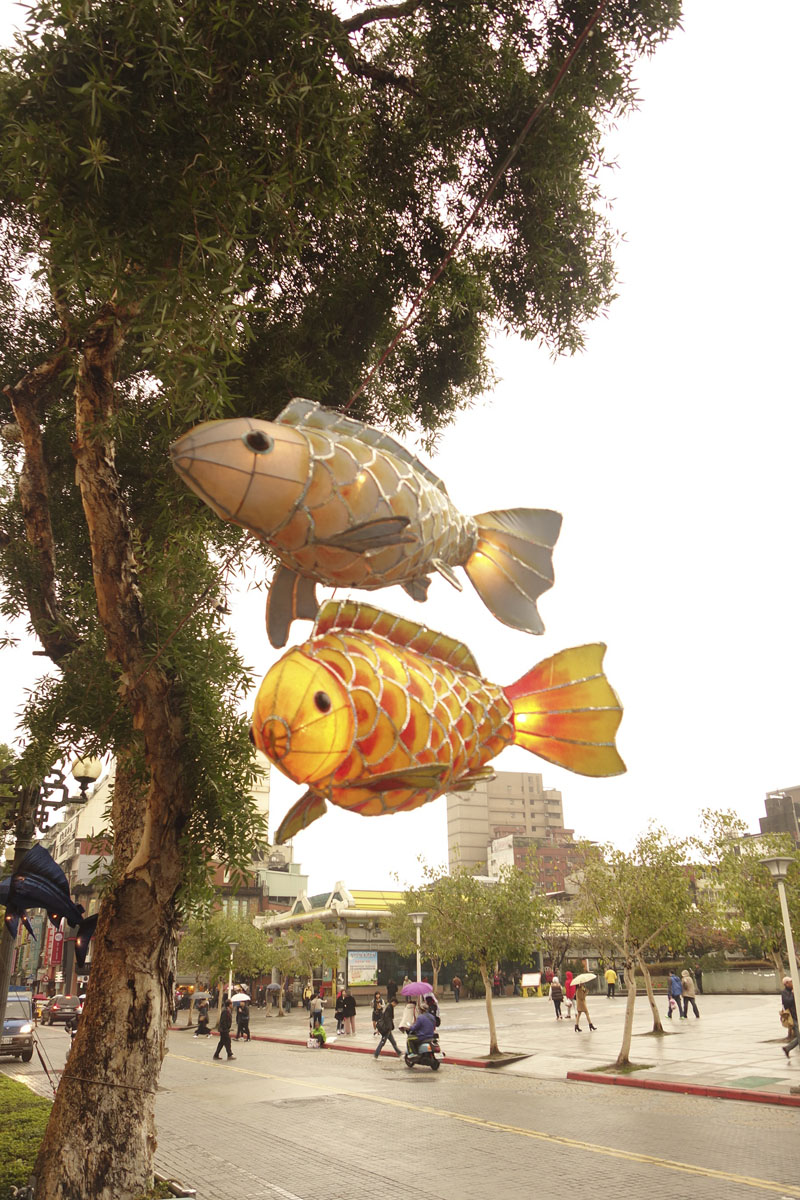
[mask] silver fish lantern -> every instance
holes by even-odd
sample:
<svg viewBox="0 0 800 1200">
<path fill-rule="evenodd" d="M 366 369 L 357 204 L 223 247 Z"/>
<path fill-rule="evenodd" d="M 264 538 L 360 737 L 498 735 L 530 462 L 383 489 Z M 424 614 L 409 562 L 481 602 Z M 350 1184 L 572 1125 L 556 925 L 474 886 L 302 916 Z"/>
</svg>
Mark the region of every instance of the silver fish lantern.
<svg viewBox="0 0 800 1200">
<path fill-rule="evenodd" d="M 267 544 L 279 562 L 267 596 L 267 631 L 272 646 L 285 646 L 293 618 L 317 618 L 316 584 L 371 590 L 399 584 L 417 601 L 424 601 L 434 570 L 461 591 L 454 567 L 462 566 L 485 605 L 504 624 L 535 634 L 545 631 L 535 602 L 553 583 L 552 551 L 560 531 L 561 515 L 551 510 L 518 508 L 464 516 L 450 501 L 444 483 L 396 440 L 379 430 L 305 399 L 294 399 L 273 422 L 244 418 L 210 422 L 194 428 L 170 446 L 173 465 L 189 487 L 221 517 L 250 531 Z"/>
</svg>

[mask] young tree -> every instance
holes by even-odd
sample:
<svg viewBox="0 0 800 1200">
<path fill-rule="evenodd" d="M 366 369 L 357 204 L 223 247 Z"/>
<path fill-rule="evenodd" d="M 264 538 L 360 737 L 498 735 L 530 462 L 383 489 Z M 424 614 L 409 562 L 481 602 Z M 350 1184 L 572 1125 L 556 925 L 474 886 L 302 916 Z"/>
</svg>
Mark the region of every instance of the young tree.
<svg viewBox="0 0 800 1200">
<path fill-rule="evenodd" d="M 489 1030 L 489 1055 L 500 1054 L 494 1016 L 490 974 L 501 960 L 530 961 L 544 918 L 544 901 L 532 893 L 530 874 L 517 868 L 506 868 L 496 882 L 485 883 L 471 874 L 467 868 L 461 867 L 450 873 L 431 871 L 424 898 L 425 921 L 437 930 L 439 953 L 444 962 L 460 956 L 468 967 L 479 971 L 484 986 Z"/>
<path fill-rule="evenodd" d="M 636 970 L 641 971 L 653 1017 L 653 1033 L 663 1033 L 646 959 L 650 949 L 665 942 L 677 942 L 683 939 L 692 908 L 692 898 L 686 866 L 687 843 L 670 839 L 663 828 L 652 828 L 638 838 L 632 851 L 627 854 L 611 846 L 599 847 L 587 844 L 581 878 L 581 889 L 576 902 L 576 915 L 589 929 L 593 939 L 622 959 L 627 991 L 627 999 L 622 1043 L 615 1066 L 628 1066 L 636 998 Z"/>
<path fill-rule="evenodd" d="M 578 924 L 575 914 L 573 900 L 560 901 L 551 899 L 545 897 L 543 918 L 539 938 L 545 955 L 551 964 L 555 974 L 562 976 L 562 967 L 578 938 Z"/>
<path fill-rule="evenodd" d="M 780 855 L 794 859 L 785 886 L 788 907 L 793 926 L 800 920 L 800 852 L 789 835 L 769 834 L 753 838 L 748 837 L 745 823 L 732 811 L 704 810 L 703 815 L 704 833 L 698 844 L 703 861 L 707 866 L 710 886 L 707 890 L 719 927 L 740 942 L 750 942 L 765 956 L 771 958 L 779 975 L 784 975 L 787 956 L 784 928 L 777 889 L 761 860 L 769 856 Z"/>
<path fill-rule="evenodd" d="M 1 452 L 7 482 L 0 498 L 0 567 L 6 616 L 25 614 L 56 670 L 35 689 L 24 716 L 29 739 L 20 782 L 34 782 L 73 745 L 115 752 L 114 875 L 101 909 L 86 1010 L 36 1167 L 38 1200 L 80 1195 L 119 1200 L 145 1191 L 151 1182 L 155 1096 L 172 996 L 180 889 L 199 883 L 213 858 L 243 868 L 263 830 L 247 802 L 253 767 L 240 708 L 249 677 L 219 621 L 231 575 L 246 552 L 243 534 L 219 522 L 180 485 L 168 465 L 169 440 L 199 420 L 241 413 L 271 416 L 294 394 L 341 406 L 390 341 L 397 315 L 438 267 L 470 208 L 483 196 L 526 117 L 547 94 L 582 27 L 570 0 L 554 0 L 545 13 L 521 0 L 373 5 L 341 18 L 329 3 L 218 5 L 203 1 L 33 0 L 19 43 L 0 57 L 0 378 L 7 403 Z M 567 352 L 580 346 L 584 326 L 613 296 L 612 230 L 599 201 L 603 127 L 634 102 L 634 61 L 665 38 L 679 20 L 680 0 L 641 0 L 635 5 L 607 5 L 562 84 L 376 379 L 354 414 L 434 431 L 488 382 L 487 337 L 495 320 Z"/>
<path fill-rule="evenodd" d="M 330 968 L 332 976 L 332 994 L 335 995 L 337 974 L 340 961 L 346 952 L 348 941 L 347 936 L 336 933 L 324 925 L 322 921 L 312 921 L 276 939 L 273 944 L 287 943 L 289 956 L 287 969 L 307 979 L 313 978 L 315 968 Z"/>
<path fill-rule="evenodd" d="M 441 967 L 456 957 L 449 939 L 449 931 L 442 927 L 442 914 L 435 908 L 429 910 L 428 901 L 431 886 L 444 874 L 444 868 L 434 868 L 422 862 L 423 882 L 419 887 L 406 887 L 399 902 L 393 905 L 389 916 L 383 923 L 391 942 L 401 956 L 415 956 L 417 948 L 417 929 L 411 917 L 412 913 L 424 912 L 425 916 L 420 927 L 420 960 L 430 962 L 433 976 L 432 985 L 434 993 L 438 993 L 438 977 Z"/>
<path fill-rule="evenodd" d="M 216 983 L 219 987 L 220 997 L 227 988 L 229 971 L 250 978 L 263 970 L 268 958 L 268 946 L 265 936 L 249 922 L 218 913 L 210 917 L 199 917 L 191 921 L 179 943 L 177 961 L 179 969 L 193 971 L 197 979 L 202 979 L 209 985 Z M 232 951 L 230 943 L 237 943 Z"/>
</svg>

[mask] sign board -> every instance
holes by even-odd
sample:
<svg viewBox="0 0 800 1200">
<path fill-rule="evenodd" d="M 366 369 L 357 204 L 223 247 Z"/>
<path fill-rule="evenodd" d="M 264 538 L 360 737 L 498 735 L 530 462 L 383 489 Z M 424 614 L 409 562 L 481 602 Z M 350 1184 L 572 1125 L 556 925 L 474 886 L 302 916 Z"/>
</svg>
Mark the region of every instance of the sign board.
<svg viewBox="0 0 800 1200">
<path fill-rule="evenodd" d="M 378 952 L 374 951 L 349 950 L 347 956 L 347 974 L 349 986 L 377 986 Z"/>
<path fill-rule="evenodd" d="M 541 973 L 527 973 L 522 975 L 521 984 L 524 987 L 533 987 L 535 988 L 539 986 L 541 982 Z"/>
</svg>

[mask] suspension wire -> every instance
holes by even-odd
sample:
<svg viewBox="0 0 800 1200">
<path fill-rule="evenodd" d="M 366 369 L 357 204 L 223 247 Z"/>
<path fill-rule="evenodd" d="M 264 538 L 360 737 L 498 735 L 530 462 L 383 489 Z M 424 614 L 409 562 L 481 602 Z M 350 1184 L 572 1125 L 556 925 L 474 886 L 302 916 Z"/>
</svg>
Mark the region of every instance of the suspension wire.
<svg viewBox="0 0 800 1200">
<path fill-rule="evenodd" d="M 511 148 L 497 170 L 489 186 L 466 218 L 451 246 L 422 289 L 418 292 L 397 332 L 382 355 L 352 395 L 342 411 L 347 412 L 396 348 L 404 334 L 410 326 L 422 302 L 440 278 L 461 245 L 468 231 L 488 203 L 506 172 L 521 148 L 534 125 L 550 103 L 566 73 L 607 5 L 608 0 L 601 0 L 581 32 L 544 97 L 529 117 Z"/>
</svg>

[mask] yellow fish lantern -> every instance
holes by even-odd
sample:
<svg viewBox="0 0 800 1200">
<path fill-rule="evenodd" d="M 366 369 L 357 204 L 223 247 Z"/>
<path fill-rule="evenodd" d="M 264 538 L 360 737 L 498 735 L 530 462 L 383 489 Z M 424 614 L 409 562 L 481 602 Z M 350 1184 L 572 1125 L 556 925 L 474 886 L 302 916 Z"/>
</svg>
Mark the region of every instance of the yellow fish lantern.
<svg viewBox="0 0 800 1200">
<path fill-rule="evenodd" d="M 291 809 L 277 831 L 276 842 L 283 842 L 324 814 L 327 800 L 367 817 L 414 809 L 447 791 L 466 790 L 494 773 L 486 764 L 508 745 L 521 745 L 545 760 L 587 776 L 613 776 L 626 770 L 613 742 L 623 711 L 601 668 L 605 645 L 593 644 L 563 651 L 540 663 L 514 684 L 504 688 L 483 679 L 469 650 L 462 644 L 405 619 L 354 601 L 324 604 L 309 641 L 288 651 L 268 672 L 256 697 L 252 726 L 253 741 L 286 776 L 309 789 Z"/>
<path fill-rule="evenodd" d="M 293 618 L 316 618 L 315 584 L 372 590 L 399 583 L 417 601 L 425 600 L 432 572 L 437 571 L 458 589 L 462 588 L 453 568 L 462 565 L 486 606 L 505 624 L 534 634 L 544 630 L 535 602 L 553 583 L 552 551 L 560 530 L 561 514 L 537 508 L 487 512 L 474 517 L 461 514 L 449 500 L 444 484 L 399 443 L 381 431 L 307 400 L 295 399 L 271 422 L 245 418 L 212 422 L 196 427 L 171 445 L 172 463 L 185 482 L 223 519 L 244 527 L 266 543 L 280 562 L 267 595 L 267 631 L 273 646 L 285 645 Z"/>
</svg>

